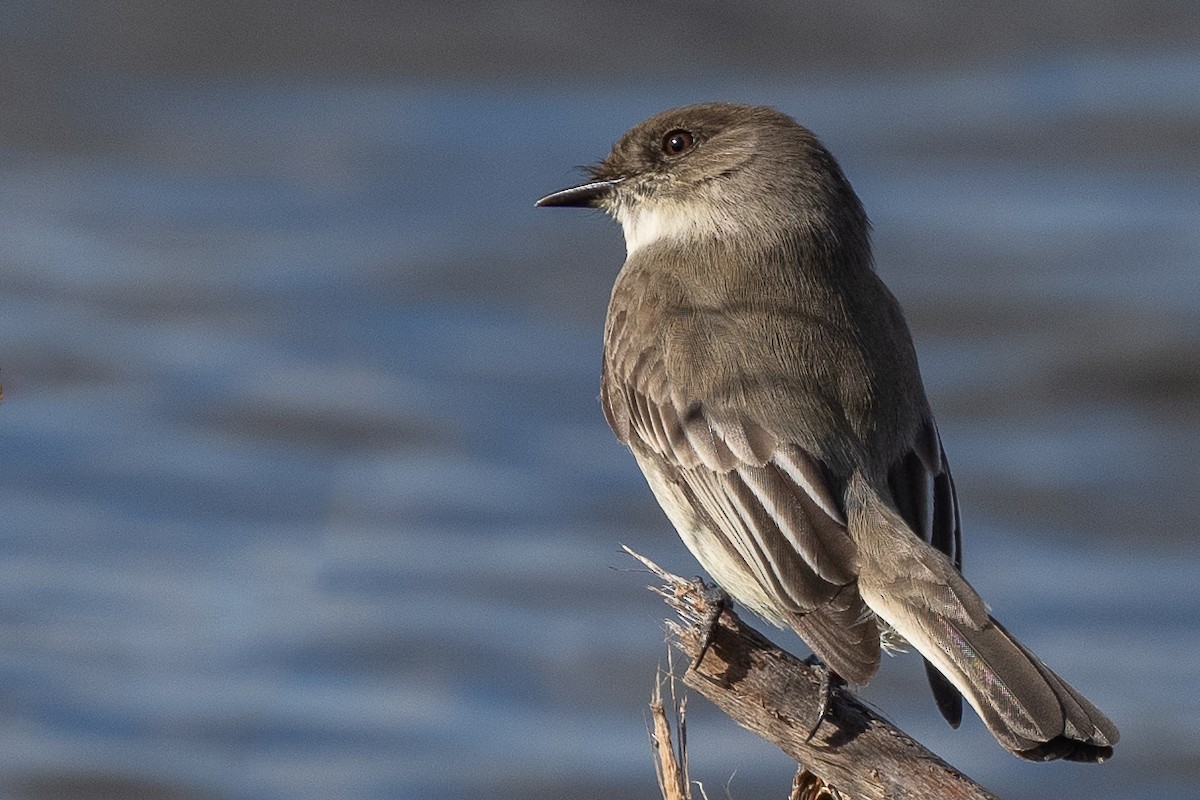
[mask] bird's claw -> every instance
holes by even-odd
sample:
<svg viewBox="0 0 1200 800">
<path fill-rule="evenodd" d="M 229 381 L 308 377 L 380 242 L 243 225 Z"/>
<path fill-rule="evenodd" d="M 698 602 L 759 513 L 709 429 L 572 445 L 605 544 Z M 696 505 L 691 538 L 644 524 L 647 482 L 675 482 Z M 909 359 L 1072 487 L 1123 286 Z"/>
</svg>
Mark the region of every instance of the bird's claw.
<svg viewBox="0 0 1200 800">
<path fill-rule="evenodd" d="M 702 631 L 702 635 L 698 652 L 692 663 L 692 669 L 696 670 L 702 662 L 710 647 L 712 646 L 722 613 L 731 607 L 731 597 L 718 586 L 706 584 L 702 579 L 696 578 L 693 585 L 703 604 L 704 612 L 697 622 L 696 627 Z"/>
<path fill-rule="evenodd" d="M 830 669 L 815 653 L 804 659 L 804 663 L 817 671 L 819 677 L 817 714 L 803 741 L 807 743 L 812 740 L 828 714 L 832 704 L 834 687 L 846 684 L 844 680 Z"/>
</svg>

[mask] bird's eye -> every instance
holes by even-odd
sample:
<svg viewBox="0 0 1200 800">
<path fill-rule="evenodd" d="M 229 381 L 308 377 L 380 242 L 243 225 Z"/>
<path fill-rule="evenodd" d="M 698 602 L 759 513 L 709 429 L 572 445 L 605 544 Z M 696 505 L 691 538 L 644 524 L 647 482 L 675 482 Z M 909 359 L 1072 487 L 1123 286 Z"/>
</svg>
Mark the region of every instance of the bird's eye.
<svg viewBox="0 0 1200 800">
<path fill-rule="evenodd" d="M 693 134 L 686 130 L 678 129 L 670 132 L 665 135 L 662 141 L 662 149 L 664 153 L 670 156 L 676 156 L 687 152 L 695 146 L 695 138 Z"/>
</svg>

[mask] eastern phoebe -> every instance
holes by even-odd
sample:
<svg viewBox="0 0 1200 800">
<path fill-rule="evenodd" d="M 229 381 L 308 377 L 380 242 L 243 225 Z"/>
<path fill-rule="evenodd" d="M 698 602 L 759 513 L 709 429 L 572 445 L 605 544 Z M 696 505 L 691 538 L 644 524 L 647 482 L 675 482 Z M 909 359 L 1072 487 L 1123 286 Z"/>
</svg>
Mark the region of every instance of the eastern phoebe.
<svg viewBox="0 0 1200 800">
<path fill-rule="evenodd" d="M 703 104 L 661 112 L 627 131 L 585 184 L 544 196 L 537 205 L 600 207 L 622 223 L 628 254 L 613 289 L 605 329 L 601 401 L 608 424 L 636 458 L 660 504 L 697 560 L 733 598 L 779 626 L 792 627 L 836 675 L 863 684 L 878 670 L 880 648 L 907 642 L 922 654 L 940 712 L 957 728 L 964 695 L 1002 746 L 1025 760 L 1103 761 L 1119 736 L 1113 723 L 990 617 L 985 603 L 961 575 L 960 523 L 953 481 L 924 391 L 909 332 L 897 302 L 873 271 L 866 213 L 835 160 L 812 133 L 775 109 L 729 104 Z"/>
</svg>

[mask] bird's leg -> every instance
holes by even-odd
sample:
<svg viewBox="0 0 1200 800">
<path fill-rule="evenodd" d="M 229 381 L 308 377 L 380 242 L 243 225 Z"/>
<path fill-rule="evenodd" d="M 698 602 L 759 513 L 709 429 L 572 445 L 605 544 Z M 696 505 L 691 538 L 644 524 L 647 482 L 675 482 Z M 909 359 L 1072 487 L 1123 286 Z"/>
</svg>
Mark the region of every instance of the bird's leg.
<svg viewBox="0 0 1200 800">
<path fill-rule="evenodd" d="M 817 671 L 819 677 L 818 696 L 818 706 L 814 721 L 804 739 L 805 744 L 811 740 L 828 714 L 832 703 L 834 687 L 846 685 L 844 679 L 833 671 L 814 653 L 804 659 L 804 663 Z"/>
<path fill-rule="evenodd" d="M 698 669 L 713 642 L 716 631 L 719 626 L 719 621 L 722 613 L 731 607 L 731 597 L 717 585 L 708 585 L 701 578 L 696 578 L 693 585 L 703 604 L 704 613 L 697 621 L 696 627 L 702 630 L 699 650 L 692 664 L 692 669 Z"/>
</svg>

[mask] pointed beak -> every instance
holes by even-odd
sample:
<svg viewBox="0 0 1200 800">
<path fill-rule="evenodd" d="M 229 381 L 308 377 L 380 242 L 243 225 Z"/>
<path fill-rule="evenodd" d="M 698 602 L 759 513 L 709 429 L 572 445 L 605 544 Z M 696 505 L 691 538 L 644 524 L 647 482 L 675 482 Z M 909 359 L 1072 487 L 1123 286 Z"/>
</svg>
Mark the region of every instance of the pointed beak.
<svg viewBox="0 0 1200 800">
<path fill-rule="evenodd" d="M 561 190 L 541 198 L 534 204 L 538 207 L 583 207 L 594 208 L 598 207 L 603 199 L 609 195 L 622 179 L 596 181 Z"/>
</svg>

